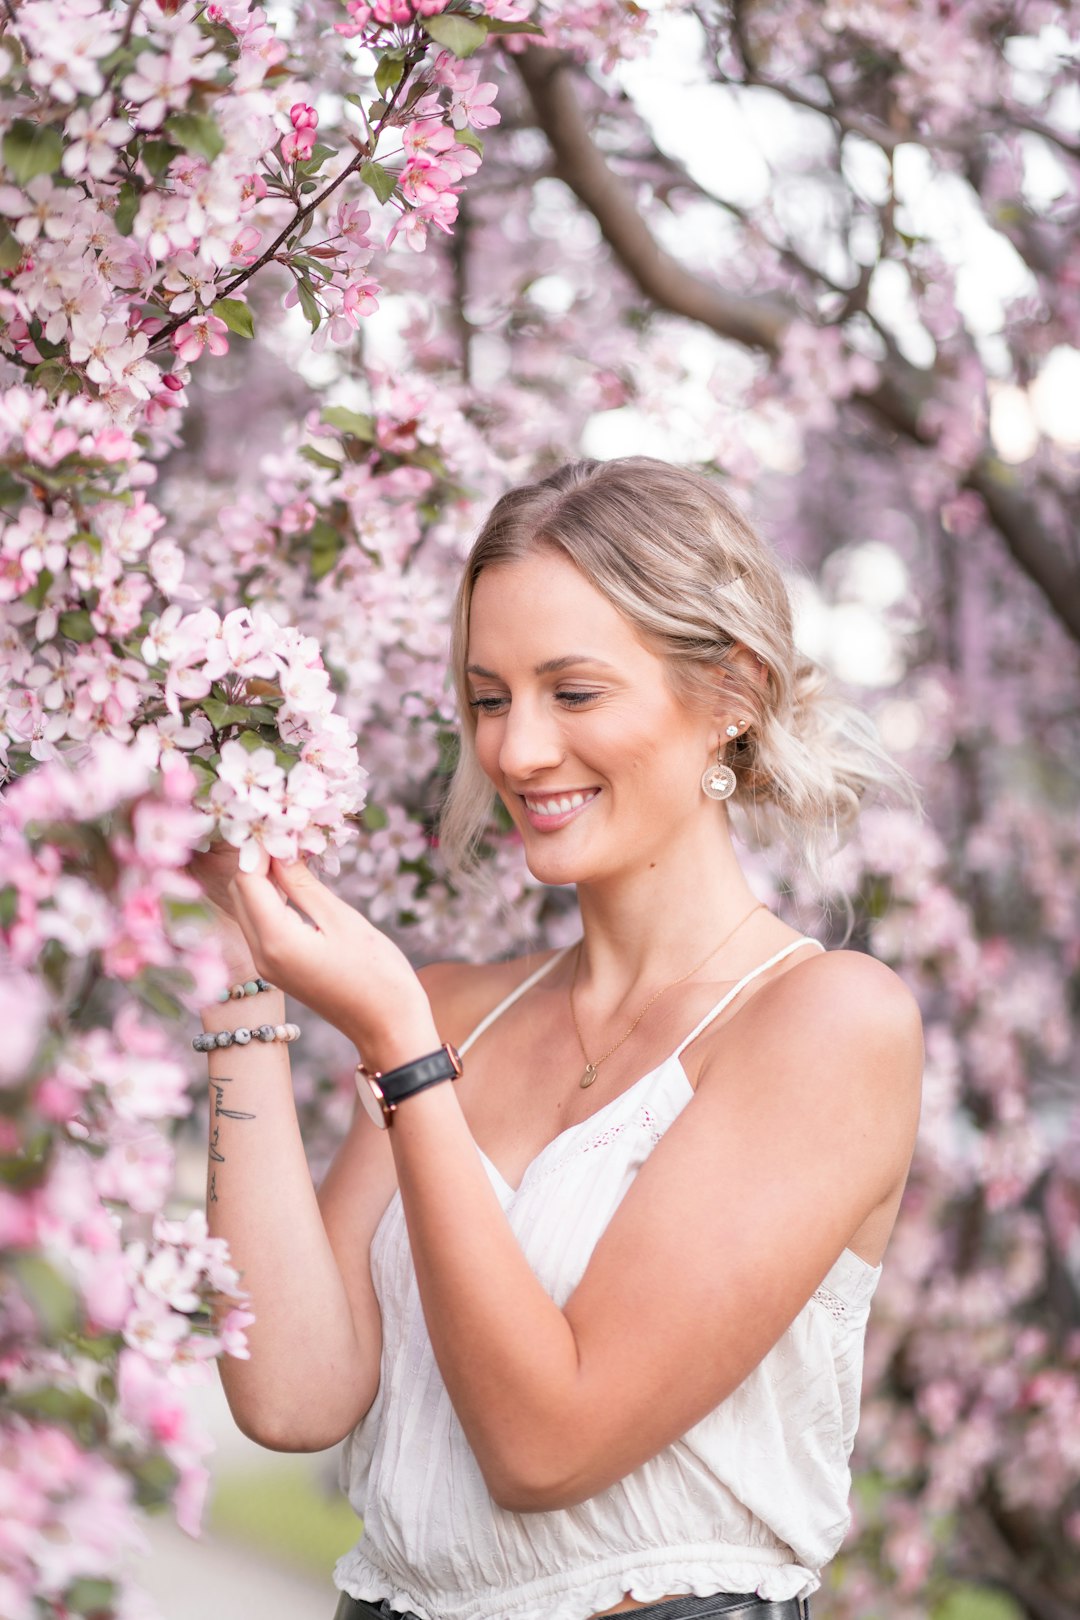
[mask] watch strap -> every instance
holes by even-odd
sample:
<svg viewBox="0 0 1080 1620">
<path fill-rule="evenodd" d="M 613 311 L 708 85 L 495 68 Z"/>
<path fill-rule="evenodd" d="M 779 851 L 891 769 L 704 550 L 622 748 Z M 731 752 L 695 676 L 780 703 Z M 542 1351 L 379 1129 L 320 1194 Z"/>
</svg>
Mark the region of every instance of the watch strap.
<svg viewBox="0 0 1080 1620">
<path fill-rule="evenodd" d="M 461 1072 L 461 1065 L 457 1053 L 448 1043 L 444 1043 L 437 1051 L 383 1073 L 370 1073 L 361 1066 L 361 1071 L 377 1082 L 387 1104 L 394 1106 L 402 1100 L 438 1082 L 456 1079 Z"/>
</svg>

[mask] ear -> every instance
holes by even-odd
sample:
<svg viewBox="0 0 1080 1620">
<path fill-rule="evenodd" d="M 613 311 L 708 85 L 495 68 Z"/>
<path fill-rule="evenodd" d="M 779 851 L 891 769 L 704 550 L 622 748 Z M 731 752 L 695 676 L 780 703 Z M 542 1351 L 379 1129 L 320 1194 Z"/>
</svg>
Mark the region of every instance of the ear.
<svg viewBox="0 0 1080 1620">
<path fill-rule="evenodd" d="M 763 697 L 768 680 L 768 666 L 760 657 L 744 644 L 737 642 L 725 660 L 728 669 L 717 669 L 718 688 L 712 716 L 720 729 L 719 742 L 734 741 L 725 735 L 727 726 L 731 724 L 739 725 L 741 735 L 757 716 L 748 711 L 745 698 L 740 692 L 757 689 Z M 731 664 L 735 666 L 742 683 L 741 688 L 733 682 L 729 671 Z"/>
<path fill-rule="evenodd" d="M 764 660 L 743 643 L 736 643 L 728 658 L 738 666 L 745 679 L 752 682 L 762 689 L 766 686 L 768 678 L 768 667 Z"/>
</svg>

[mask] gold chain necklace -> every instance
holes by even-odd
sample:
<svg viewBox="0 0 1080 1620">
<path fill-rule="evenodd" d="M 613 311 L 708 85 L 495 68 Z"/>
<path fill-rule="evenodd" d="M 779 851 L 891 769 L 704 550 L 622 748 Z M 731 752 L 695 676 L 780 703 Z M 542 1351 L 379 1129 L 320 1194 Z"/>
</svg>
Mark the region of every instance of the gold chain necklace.
<svg viewBox="0 0 1080 1620">
<path fill-rule="evenodd" d="M 588 1088 L 596 1080 L 598 1069 L 633 1033 L 650 1007 L 664 994 L 696 973 L 727 943 L 757 909 L 767 909 L 764 902 L 756 903 L 723 939 L 711 948 L 705 958 L 678 978 L 655 992 L 643 1006 L 626 1032 L 608 1051 L 594 1061 L 589 1060 L 574 1008 L 573 992 L 576 986 L 583 940 L 578 943 L 574 972 L 569 991 L 571 1016 L 586 1066 L 579 1082 L 580 1088 Z"/>
</svg>

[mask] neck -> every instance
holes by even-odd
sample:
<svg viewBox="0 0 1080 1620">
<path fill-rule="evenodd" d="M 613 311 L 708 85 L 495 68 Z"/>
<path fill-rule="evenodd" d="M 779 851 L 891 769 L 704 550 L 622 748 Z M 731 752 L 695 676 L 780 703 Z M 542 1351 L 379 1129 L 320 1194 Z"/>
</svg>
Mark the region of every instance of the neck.
<svg viewBox="0 0 1080 1620">
<path fill-rule="evenodd" d="M 599 998 L 614 1006 L 640 987 L 652 988 L 690 969 L 759 903 L 741 871 L 725 821 L 693 840 L 678 839 L 678 846 L 652 850 L 642 865 L 577 887 L 584 932 L 577 982 L 591 985 Z M 711 969 L 731 961 L 756 922 L 764 922 L 766 914 L 761 910 L 733 937 L 730 951 L 719 950 Z"/>
</svg>

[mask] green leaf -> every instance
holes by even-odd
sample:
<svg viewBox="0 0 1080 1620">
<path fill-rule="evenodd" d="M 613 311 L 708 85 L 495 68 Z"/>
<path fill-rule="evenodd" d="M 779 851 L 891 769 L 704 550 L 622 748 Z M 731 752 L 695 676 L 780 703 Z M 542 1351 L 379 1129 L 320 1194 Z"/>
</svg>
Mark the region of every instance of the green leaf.
<svg viewBox="0 0 1080 1620">
<path fill-rule="evenodd" d="M 321 312 L 310 283 L 305 276 L 297 279 L 297 285 L 301 309 L 308 320 L 312 331 L 316 331 L 321 323 Z"/>
<path fill-rule="evenodd" d="M 513 21 L 505 21 L 489 17 L 485 20 L 489 33 L 508 34 L 516 33 L 525 34 L 542 35 L 544 31 L 543 26 L 536 21 L 531 20 Z"/>
<path fill-rule="evenodd" d="M 455 139 L 457 143 L 472 149 L 482 156 L 484 149 L 483 141 L 477 133 L 469 127 L 454 130 Z"/>
<path fill-rule="evenodd" d="M 78 1310 L 76 1293 L 71 1283 L 47 1261 L 38 1254 L 20 1254 L 12 1258 L 9 1264 L 24 1297 L 38 1319 L 47 1340 L 54 1341 L 72 1328 L 76 1323 Z"/>
<path fill-rule="evenodd" d="M 343 535 L 325 518 L 318 518 L 307 537 L 310 545 L 312 574 L 315 579 L 320 579 L 332 570 L 344 547 Z"/>
<path fill-rule="evenodd" d="M 230 705 L 220 700 L 207 696 L 201 700 L 201 708 L 215 730 L 219 729 L 227 723 L 226 718 L 229 712 Z"/>
<path fill-rule="evenodd" d="M 77 1389 L 49 1386 L 41 1388 L 10 1392 L 5 1395 L 5 1404 L 17 1412 L 34 1420 L 65 1424 L 81 1440 L 87 1444 L 98 1443 L 107 1431 L 107 1419 L 100 1405 L 92 1397 Z"/>
<path fill-rule="evenodd" d="M 19 185 L 25 185 L 38 175 L 55 173 L 59 169 L 63 152 L 63 143 L 60 133 L 48 125 L 37 125 L 26 119 L 15 119 L 3 137 L 2 146 L 3 159 L 13 181 Z"/>
<path fill-rule="evenodd" d="M 180 1475 L 175 1466 L 164 1456 L 159 1455 L 145 1458 L 139 1462 L 133 1471 L 136 1489 L 136 1500 L 142 1508 L 150 1508 L 167 1503 L 172 1497 Z"/>
<path fill-rule="evenodd" d="M 139 194 L 130 181 L 125 180 L 121 186 L 114 215 L 114 222 L 120 234 L 127 237 L 131 234 L 139 203 Z"/>
<path fill-rule="evenodd" d="M 217 123 L 209 114 L 180 112 L 172 114 L 166 121 L 165 129 L 181 147 L 211 162 L 224 150 L 225 142 Z"/>
<path fill-rule="evenodd" d="M 224 321 L 229 330 L 239 336 L 249 339 L 254 338 L 254 328 L 253 319 L 249 306 L 241 300 L 225 297 L 215 301 L 212 307 L 212 312 Z"/>
<path fill-rule="evenodd" d="M 382 96 L 386 96 L 395 88 L 402 78 L 404 67 L 403 61 L 390 53 L 386 53 L 379 59 L 374 76 L 376 87 Z"/>
<path fill-rule="evenodd" d="M 114 1613 L 115 1583 L 106 1579 L 80 1577 L 68 1588 L 64 1598 L 65 1607 L 68 1612 L 88 1616 L 102 1616 Z"/>
<path fill-rule="evenodd" d="M 342 542 L 342 537 L 338 529 L 325 518 L 320 517 L 315 521 L 306 537 L 313 550 L 340 549 Z"/>
<path fill-rule="evenodd" d="M 360 168 L 360 178 L 372 188 L 381 203 L 386 203 L 392 195 L 397 185 L 397 178 L 380 164 L 372 160 L 368 160 Z"/>
<path fill-rule="evenodd" d="M 54 399 L 63 385 L 68 372 L 67 368 L 61 360 L 50 359 L 35 367 L 32 374 L 32 379 L 36 386 L 44 388 L 50 399 Z"/>
<path fill-rule="evenodd" d="M 140 155 L 145 166 L 153 178 L 158 181 L 163 179 L 172 161 L 178 155 L 179 147 L 161 139 L 145 141 L 141 149 Z"/>
<path fill-rule="evenodd" d="M 134 59 L 145 51 L 154 48 L 153 40 L 133 34 L 124 46 L 119 46 L 98 62 L 98 69 L 108 80 L 116 74 L 117 69 L 129 67 Z"/>
<path fill-rule="evenodd" d="M 418 18 L 420 25 L 429 36 L 457 56 L 463 58 L 470 56 L 486 41 L 489 29 L 488 19 L 466 17 L 458 13 L 445 12 L 434 16 Z"/>
<path fill-rule="evenodd" d="M 322 421 L 348 435 L 369 442 L 374 441 L 375 427 L 373 418 L 369 415 L 356 412 L 342 406 L 332 406 L 324 409 L 321 414 Z"/>
<path fill-rule="evenodd" d="M 388 813 L 380 806 L 373 804 L 367 804 L 362 811 L 362 819 L 366 828 L 371 831 L 383 830 L 389 823 Z"/>
<path fill-rule="evenodd" d="M 79 609 L 63 613 L 58 617 L 60 634 L 76 642 L 88 642 L 94 639 L 97 633 L 86 610 Z"/>
<path fill-rule="evenodd" d="M 274 724 L 276 714 L 272 708 L 264 705 L 228 704 L 221 700 L 208 696 L 200 701 L 200 706 L 216 730 L 232 725 L 253 725 Z"/>
<path fill-rule="evenodd" d="M 1 226 L 0 231 L 0 270 L 6 271 L 15 269 L 21 261 L 23 254 L 23 247 L 6 226 Z"/>
<path fill-rule="evenodd" d="M 168 1022 L 176 1020 L 183 1011 L 179 998 L 158 985 L 145 978 L 138 989 L 141 1000 L 160 1017 Z"/>
<path fill-rule="evenodd" d="M 340 473 L 342 469 L 341 461 L 323 453 L 311 446 L 302 446 L 299 451 L 299 455 L 313 464 L 331 470 L 336 473 Z"/>
<path fill-rule="evenodd" d="M 338 550 L 327 549 L 322 551 L 313 549 L 310 566 L 312 579 L 319 581 L 332 571 L 340 554 Z"/>
</svg>

